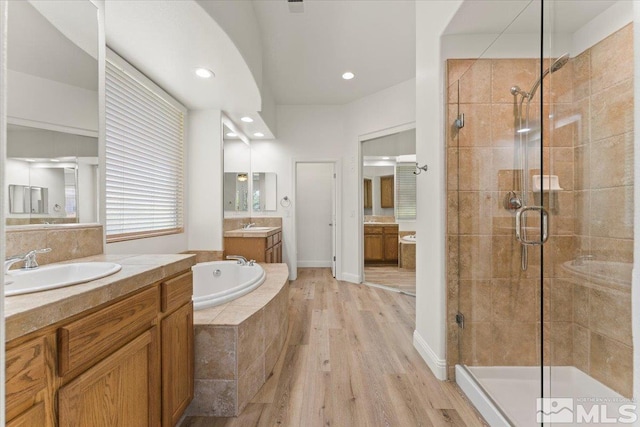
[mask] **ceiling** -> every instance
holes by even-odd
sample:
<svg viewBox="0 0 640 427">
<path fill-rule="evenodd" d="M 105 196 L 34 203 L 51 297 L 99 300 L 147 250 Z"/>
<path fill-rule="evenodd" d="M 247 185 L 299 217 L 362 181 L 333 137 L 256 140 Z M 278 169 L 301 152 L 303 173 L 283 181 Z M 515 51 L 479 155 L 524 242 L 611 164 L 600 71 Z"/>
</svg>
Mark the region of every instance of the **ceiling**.
<svg viewBox="0 0 640 427">
<path fill-rule="evenodd" d="M 407 0 L 305 0 L 302 13 L 290 13 L 287 1 L 283 0 L 274 1 L 254 0 L 253 4 L 262 37 L 264 80 L 270 84 L 277 104 L 345 104 L 415 77 L 415 2 Z M 340 78 L 345 71 L 351 71 L 356 74 L 353 80 L 347 81 Z"/>
<path fill-rule="evenodd" d="M 465 1 L 455 15 L 443 33 L 447 35 L 460 34 L 495 34 L 503 32 L 509 34 L 520 33 L 518 34 L 536 33 L 540 31 L 540 2 L 529 0 L 485 0 L 481 1 Z M 605 10 L 614 4 L 619 0 L 563 0 L 547 3 L 548 7 L 545 13 L 545 19 L 546 31 L 550 30 L 553 23 L 562 28 L 559 32 L 572 34 Z"/>
</svg>

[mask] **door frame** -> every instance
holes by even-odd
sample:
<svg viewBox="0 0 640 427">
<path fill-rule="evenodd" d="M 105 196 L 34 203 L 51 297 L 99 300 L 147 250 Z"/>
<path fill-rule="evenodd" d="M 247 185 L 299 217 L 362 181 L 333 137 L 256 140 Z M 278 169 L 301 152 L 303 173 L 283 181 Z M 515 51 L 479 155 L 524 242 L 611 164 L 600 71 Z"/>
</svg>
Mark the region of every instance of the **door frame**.
<svg viewBox="0 0 640 427">
<path fill-rule="evenodd" d="M 333 185 L 334 189 L 333 193 L 334 199 L 333 204 L 334 208 L 333 237 L 333 248 L 335 259 L 335 278 L 342 281 L 342 247 L 340 235 L 342 237 L 342 189 L 341 160 L 333 158 L 309 159 L 305 158 L 293 158 L 291 175 L 292 177 L 292 190 L 291 192 L 294 196 L 292 214 L 293 253 L 290 259 L 291 268 L 290 277 L 293 281 L 297 276 L 297 256 L 298 252 L 297 243 L 297 211 L 296 207 L 297 199 L 297 164 L 332 164 L 335 176 Z"/>
<path fill-rule="evenodd" d="M 358 148 L 357 185 L 358 209 L 357 216 L 358 231 L 357 234 L 357 245 L 359 257 L 358 266 L 358 283 L 364 283 L 364 213 L 364 191 L 362 183 L 364 178 L 363 173 L 363 155 L 362 144 L 366 141 L 394 134 L 413 129 L 416 129 L 416 122 L 415 121 L 364 134 L 358 136 Z M 416 142 L 416 150 L 417 148 L 417 140 Z M 416 217 L 416 222 L 419 220 Z"/>
</svg>

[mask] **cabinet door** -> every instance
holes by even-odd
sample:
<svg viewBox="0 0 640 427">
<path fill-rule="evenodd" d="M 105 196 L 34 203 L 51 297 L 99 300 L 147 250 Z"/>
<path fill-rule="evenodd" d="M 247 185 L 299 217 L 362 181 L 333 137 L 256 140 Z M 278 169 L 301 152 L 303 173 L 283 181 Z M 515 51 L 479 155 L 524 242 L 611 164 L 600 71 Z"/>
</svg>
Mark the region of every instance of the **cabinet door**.
<svg viewBox="0 0 640 427">
<path fill-rule="evenodd" d="M 281 242 L 276 246 L 275 261 L 277 263 L 282 263 L 282 244 Z"/>
<path fill-rule="evenodd" d="M 273 263 L 274 261 L 274 249 L 273 247 L 268 249 L 265 252 L 265 262 L 268 263 Z"/>
<path fill-rule="evenodd" d="M 364 178 L 364 183 L 363 193 L 364 201 L 364 208 L 367 209 L 371 209 L 372 207 L 372 181 L 369 179 Z"/>
<path fill-rule="evenodd" d="M 45 406 L 44 402 L 40 402 L 22 414 L 7 422 L 6 427 L 26 427 L 43 426 L 48 425 L 46 413 Z"/>
<path fill-rule="evenodd" d="M 193 371 L 194 359 L 193 349 L 194 344 L 193 315 L 193 303 L 188 303 L 161 320 L 162 360 L 162 426 L 175 426 L 193 398 L 194 384 L 194 375 Z"/>
<path fill-rule="evenodd" d="M 381 194 L 381 208 L 394 208 L 394 178 L 393 174 L 388 176 L 383 176 L 380 178 Z"/>
<path fill-rule="evenodd" d="M 160 424 L 160 392 L 157 335 L 157 329 L 154 327 L 138 336 L 116 352 L 82 374 L 58 391 L 59 426 L 156 426 Z"/>
<path fill-rule="evenodd" d="M 384 255 L 385 261 L 394 261 L 394 262 L 398 260 L 398 234 L 385 235 L 385 246 L 384 250 L 385 254 Z"/>
<path fill-rule="evenodd" d="M 383 235 L 364 235 L 364 251 L 365 261 L 382 261 L 384 258 L 384 242 Z"/>
</svg>

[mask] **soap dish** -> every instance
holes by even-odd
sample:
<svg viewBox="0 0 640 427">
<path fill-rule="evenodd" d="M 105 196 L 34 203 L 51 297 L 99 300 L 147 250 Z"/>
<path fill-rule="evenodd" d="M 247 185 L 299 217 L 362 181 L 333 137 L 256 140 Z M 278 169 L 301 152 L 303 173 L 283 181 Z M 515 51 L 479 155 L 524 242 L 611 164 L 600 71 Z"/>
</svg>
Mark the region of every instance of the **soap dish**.
<svg viewBox="0 0 640 427">
<path fill-rule="evenodd" d="M 559 191 L 564 189 L 559 186 L 559 180 L 557 175 L 532 175 L 532 192 L 550 191 Z"/>
</svg>

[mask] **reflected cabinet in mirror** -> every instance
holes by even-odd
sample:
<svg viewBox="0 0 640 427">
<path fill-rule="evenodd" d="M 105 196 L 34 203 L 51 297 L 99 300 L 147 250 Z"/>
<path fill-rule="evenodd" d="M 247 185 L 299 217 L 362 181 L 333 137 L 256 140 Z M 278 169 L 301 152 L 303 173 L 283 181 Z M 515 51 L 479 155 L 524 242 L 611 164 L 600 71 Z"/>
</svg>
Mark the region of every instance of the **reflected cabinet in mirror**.
<svg viewBox="0 0 640 427">
<path fill-rule="evenodd" d="M 253 211 L 277 211 L 277 173 L 255 172 L 251 174 L 253 175 L 252 192 L 253 196 L 252 203 Z"/>
<path fill-rule="evenodd" d="M 7 158 L 6 167 L 7 201 L 7 225 L 50 224 L 76 222 L 93 223 L 98 221 L 98 12 L 94 4 L 87 0 L 61 2 L 25 1 L 8 2 L 7 83 Z"/>
</svg>

